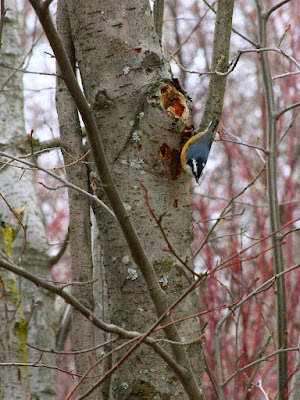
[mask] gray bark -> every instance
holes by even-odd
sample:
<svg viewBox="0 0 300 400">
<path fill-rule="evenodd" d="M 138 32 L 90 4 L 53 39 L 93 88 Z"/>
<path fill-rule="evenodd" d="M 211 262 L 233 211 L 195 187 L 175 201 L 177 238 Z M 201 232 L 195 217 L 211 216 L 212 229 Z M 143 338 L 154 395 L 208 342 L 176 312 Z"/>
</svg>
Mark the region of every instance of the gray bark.
<svg viewBox="0 0 300 400">
<path fill-rule="evenodd" d="M 91 240 L 90 203 L 87 197 L 72 190 L 68 190 L 70 215 L 69 226 L 72 281 L 77 282 L 91 282 L 84 285 L 72 285 L 71 294 L 90 310 L 94 310 L 93 287 L 92 283 L 93 277 L 93 272 Z M 82 157 L 85 152 L 82 141 L 82 135 L 76 106 L 62 79 L 57 79 L 57 110 L 60 128 L 61 144 L 65 152 L 63 152 L 65 164 L 69 164 Z M 76 311 L 72 310 L 72 349 L 76 351 L 95 347 L 93 324 Z M 60 1 L 58 9 L 57 25 L 66 50 L 74 69 L 75 65 L 73 46 L 70 39 L 68 15 L 66 11 L 66 1 Z M 89 190 L 88 173 L 85 163 L 77 163 L 70 168 L 66 168 L 67 177 L 70 182 L 87 191 Z M 75 363 L 77 372 L 82 375 L 87 371 L 95 360 L 94 352 L 75 354 Z M 83 395 L 95 382 L 91 379 L 85 379 L 79 387 Z M 94 391 L 90 398 L 99 400 L 101 396 L 101 389 Z M 97 369 L 93 369 L 93 374 L 97 376 Z"/>
<path fill-rule="evenodd" d="M 55 339 L 55 328 L 53 306 L 54 297 L 45 291 L 39 289 L 25 281 L 15 278 L 12 274 L 1 271 L 2 286 L 1 309 L 0 315 L 1 319 L 5 317 L 3 310 L 7 308 L 9 312 L 7 318 L 12 320 L 9 326 L 5 326 L 5 322 L 1 320 L 1 328 L 6 330 L 6 335 L 1 331 L 1 361 L 10 362 L 36 362 L 40 356 L 39 352 L 26 349 L 26 341 L 41 348 L 54 347 Z M 26 230 L 27 241 L 25 250 L 19 259 L 24 267 L 41 277 L 50 278 L 50 263 L 46 251 L 48 247 L 44 223 L 35 189 L 34 174 L 30 171 L 26 171 L 22 176 L 22 169 L 6 167 L 1 170 L 0 191 L 12 208 L 18 212 Z M 6 83 L 0 94 L 0 144 L 9 146 L 8 151 L 14 155 L 23 155 L 31 151 L 28 142 L 24 143 L 26 138 L 23 115 L 22 74 L 16 73 L 8 80 L 13 70 L 0 67 L 0 86 Z M 31 395 L 35 398 L 54 399 L 56 390 L 56 377 L 54 372 L 44 368 L 2 367 L 1 374 L 0 399 L 28 399 Z M 19 29 L 16 0 L 5 1 L 5 5 L 8 10 L 5 17 L 1 51 L 1 60 L 5 63 L 14 67 L 19 66 L 22 58 L 22 50 Z M 16 218 L 12 213 L 6 203 L 0 199 L 0 213 L 5 226 L 12 224 L 11 229 L 17 234 L 12 250 L 5 253 L 16 258 L 20 254 L 24 244 L 24 232 Z M 45 364 L 53 364 L 53 356 L 45 354 L 42 359 Z M 31 380 L 29 389 L 28 372 Z M 4 294 L 7 294 L 7 304 Z"/>
<path fill-rule="evenodd" d="M 192 223 L 189 206 L 189 179 L 179 171 L 179 155 L 183 130 L 188 121 L 189 110 L 183 95 L 176 90 L 168 65 L 164 61 L 147 1 L 131 2 L 130 7 L 126 2 L 98 2 L 68 1 L 72 36 L 85 94 L 96 115 L 98 125 L 105 134 L 102 139 L 115 181 L 146 250 L 155 268 L 159 280 L 171 304 L 194 279 L 169 253 L 164 251 L 166 244 L 145 203 L 141 182 L 148 188 L 151 204 L 158 216 L 164 213 L 163 226 L 173 246 L 183 259 L 188 256 L 191 264 Z M 101 235 L 112 322 L 130 329 L 145 331 L 157 319 L 142 277 L 130 257 L 127 245 L 117 224 L 108 216 L 101 212 Z M 158 357 L 147 347 L 142 347 L 141 351 L 136 351 L 112 377 L 109 399 L 122 399 L 139 394 L 144 390 L 157 392 L 158 396 L 171 395 L 175 398 L 186 398 L 184 391 L 174 375 Z M 191 313 L 197 309 L 194 293 L 172 312 L 175 319 L 186 312 Z M 200 335 L 196 324 L 190 320 L 180 324 L 179 330 L 187 341 Z M 197 374 L 201 376 L 201 356 L 200 345 L 194 345 L 192 351 L 194 358 L 191 363 L 197 366 Z M 176 116 L 175 109 L 176 96 L 184 105 L 184 114 Z M 122 356 L 119 352 L 113 358 L 114 363 Z"/>
</svg>

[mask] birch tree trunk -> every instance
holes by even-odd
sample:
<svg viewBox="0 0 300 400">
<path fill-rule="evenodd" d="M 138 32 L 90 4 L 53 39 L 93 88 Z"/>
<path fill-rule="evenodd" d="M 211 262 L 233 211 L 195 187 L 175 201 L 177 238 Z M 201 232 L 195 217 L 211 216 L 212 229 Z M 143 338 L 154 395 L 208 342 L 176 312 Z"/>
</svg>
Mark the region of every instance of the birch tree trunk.
<svg viewBox="0 0 300 400">
<path fill-rule="evenodd" d="M 37 361 L 41 355 L 38 351 L 27 349 L 26 342 L 40 348 L 55 347 L 55 329 L 54 298 L 52 294 L 38 288 L 6 271 L 1 271 L 0 280 L 0 315 L 1 323 L 0 356 L 1 362 L 32 363 Z M 1 249 L 8 257 L 21 262 L 23 266 L 40 277 L 49 278 L 51 265 L 47 253 L 48 246 L 44 224 L 35 188 L 35 182 L 33 172 L 7 166 L 1 166 L 0 177 L 0 190 L 1 196 L 0 203 L 1 225 Z M 0 84 L 2 88 L 0 95 L 0 143 L 10 154 L 18 156 L 30 153 L 30 146 L 24 127 L 22 81 L 22 75 L 10 69 L 0 66 Z M 42 368 L 28 368 L 23 366 L 9 367 L 2 366 L 0 376 L 0 398 L 4 400 L 38 398 L 49 400 L 55 398 L 56 390 L 56 376 L 53 370 Z M 4 28 L 2 36 L 1 57 L 2 62 L 13 67 L 18 67 L 22 59 L 22 49 L 19 30 L 17 7 L 16 0 L 8 0 L 4 3 L 7 10 L 4 21 Z M 43 354 L 43 360 L 45 364 L 54 364 L 52 355 Z M 24 231 L 10 207 L 18 214 L 26 230 L 26 241 Z"/>
<path fill-rule="evenodd" d="M 193 236 L 193 228 L 190 211 L 189 190 L 189 178 L 180 172 L 179 159 L 183 129 L 189 122 L 189 104 L 177 82 L 173 80 L 168 64 L 164 60 L 149 6 L 148 1 L 115 2 L 67 1 L 72 40 L 86 97 L 95 112 L 98 125 L 105 134 L 102 139 L 110 167 L 126 208 L 132 218 L 141 240 L 155 268 L 158 278 L 170 304 L 182 294 L 185 288 L 193 282 L 193 275 L 180 264 L 166 249 L 167 245 L 146 204 L 141 183 L 147 188 L 151 204 L 157 216 L 164 214 L 162 225 L 170 241 L 182 259 L 188 258 L 192 267 L 191 247 Z M 109 321 L 126 328 L 144 332 L 158 318 L 143 279 L 130 257 L 129 251 L 120 228 L 110 216 L 100 212 L 97 216 L 101 237 L 109 301 Z M 182 387 L 172 371 L 146 346 L 136 352 L 112 376 L 109 399 L 122 399 L 140 395 L 144 390 L 167 396 L 186 398 Z M 196 321 L 187 320 L 178 326 L 184 341 L 199 337 L 200 330 Z M 185 312 L 192 313 L 196 310 L 195 292 L 172 311 L 174 318 L 180 318 Z M 190 346 L 191 363 L 200 382 L 202 373 L 201 346 L 196 344 Z M 113 355 L 113 363 L 120 359 L 122 352 Z M 60 2 L 60 8 L 65 2 Z"/>
</svg>

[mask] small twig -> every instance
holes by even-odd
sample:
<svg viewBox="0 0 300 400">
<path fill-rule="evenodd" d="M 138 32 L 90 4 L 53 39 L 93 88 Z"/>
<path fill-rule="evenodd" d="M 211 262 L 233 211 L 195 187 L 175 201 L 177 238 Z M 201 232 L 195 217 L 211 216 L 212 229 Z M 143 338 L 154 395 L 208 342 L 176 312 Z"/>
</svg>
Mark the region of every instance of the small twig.
<svg viewBox="0 0 300 400">
<path fill-rule="evenodd" d="M 263 388 L 262 385 L 262 383 L 261 378 L 256 385 L 253 381 L 252 384 L 252 386 L 257 387 L 261 391 L 263 395 L 265 400 L 270 400 L 270 399 L 267 393 Z"/>
<path fill-rule="evenodd" d="M 8 69 L 12 70 L 16 72 L 20 72 L 24 73 L 37 75 L 48 76 L 60 77 L 60 75 L 55 73 L 40 72 L 30 71 L 26 70 L 26 69 L 14 67 L 5 63 L 1 61 L 0 63 L 0 67 L 1 66 Z"/>
<path fill-rule="evenodd" d="M 295 71 L 297 72 L 291 72 L 278 75 L 277 75 L 272 78 L 273 80 L 286 77 L 300 74 L 300 71 Z"/>
<path fill-rule="evenodd" d="M 53 177 L 67 186 L 83 194 L 88 197 L 92 200 L 96 202 L 103 208 L 116 220 L 116 216 L 115 215 L 106 204 L 105 204 L 97 197 L 69 182 L 63 178 L 50 171 L 47 169 L 38 166 L 38 170 L 40 170 Z M 24 164 L 30 167 L 30 169 L 36 168 L 36 165 L 32 163 L 22 160 L 7 153 L 0 151 L 0 156 L 3 156 L 19 162 Z M 18 168 L 23 169 L 23 167 L 10 163 L 5 162 L 0 160 L 0 163 L 9 165 Z"/>
<path fill-rule="evenodd" d="M 280 48 L 281 45 L 283 40 L 284 40 L 285 37 L 288 31 L 289 31 L 291 27 L 290 23 L 287 27 L 279 40 L 278 45 L 277 43 L 277 48 Z"/>
<path fill-rule="evenodd" d="M 50 266 L 52 266 L 56 264 L 61 258 L 65 252 L 68 246 L 69 242 L 69 232 L 67 232 L 67 234 L 62 246 L 61 247 L 58 252 L 58 253 L 51 257 L 49 261 Z"/>
<path fill-rule="evenodd" d="M 184 41 L 180 43 L 180 45 L 173 54 L 173 56 L 176 56 L 181 49 L 188 41 L 192 35 L 199 27 L 201 23 L 206 16 L 209 10 L 207 10 L 204 14 L 198 21 L 194 28 L 191 31 Z"/>
<path fill-rule="evenodd" d="M 291 348 L 286 348 L 275 351 L 264 357 L 258 359 L 250 363 L 236 371 L 220 385 L 224 387 L 237 375 L 258 364 L 265 361 L 270 361 L 270 358 L 282 353 L 296 351 L 300 351 L 300 347 L 295 347 Z"/>
<path fill-rule="evenodd" d="M 276 113 L 274 117 L 277 119 L 278 119 L 285 113 L 291 110 L 300 106 L 300 102 L 298 102 L 289 106 L 277 113 Z"/>
<path fill-rule="evenodd" d="M 185 72 L 192 74 L 196 74 L 200 76 L 205 75 L 209 75 L 226 76 L 232 72 L 235 68 L 242 54 L 251 53 L 271 52 L 275 52 L 280 54 L 284 56 L 295 65 L 299 70 L 300 68 L 300 64 L 291 56 L 286 53 L 282 50 L 278 48 L 270 48 L 267 47 L 263 48 L 259 48 L 251 49 L 239 50 L 232 60 L 228 69 L 226 72 L 220 72 L 216 70 L 203 72 L 189 70 L 187 69 L 181 64 L 177 61 L 171 52 L 169 52 L 171 57 L 176 63 L 179 67 L 181 69 Z"/>
<path fill-rule="evenodd" d="M 262 18 L 266 19 L 267 20 L 274 11 L 275 11 L 283 5 L 287 3 L 292 0 L 282 0 L 282 1 L 274 6 L 266 12 L 267 13 L 262 14 Z"/>
<path fill-rule="evenodd" d="M 247 189 L 253 185 L 260 176 L 265 169 L 265 163 L 259 172 L 252 181 L 247 184 L 241 191 L 234 196 L 233 196 L 229 202 L 224 208 L 222 212 L 220 213 L 219 218 L 223 217 L 224 214 L 234 201 L 237 198 L 243 194 Z M 212 226 L 208 232 L 205 238 L 202 243 L 197 250 L 194 255 L 194 259 L 195 258 L 206 244 L 210 236 L 218 224 L 220 220 L 217 220 Z"/>
<path fill-rule="evenodd" d="M 163 236 L 165 241 L 166 241 L 168 248 L 171 254 L 173 254 L 176 259 L 191 273 L 197 277 L 199 278 L 201 276 L 195 272 L 187 263 L 186 261 L 182 260 L 182 259 L 176 252 L 170 242 L 165 231 L 162 226 L 161 222 L 162 222 L 163 215 L 159 218 L 157 218 L 150 204 L 147 188 L 141 183 L 140 184 L 143 189 L 145 193 L 145 196 L 146 204 L 151 215 L 154 219 Z"/>
<path fill-rule="evenodd" d="M 108 341 L 94 347 L 82 350 L 68 352 L 64 351 L 57 351 L 53 349 L 42 349 L 33 345 L 26 343 L 27 346 L 43 353 L 48 353 L 60 355 L 71 355 L 82 354 L 92 352 L 96 350 L 114 342 L 118 339 L 116 338 L 115 338 Z"/>
<path fill-rule="evenodd" d="M 219 142 L 225 141 L 223 142 L 227 142 L 244 146 L 251 148 L 253 148 L 257 150 L 259 150 L 263 152 L 267 155 L 269 151 L 259 146 L 250 144 L 243 141 L 242 140 L 238 141 L 234 141 L 229 139 L 225 139 L 222 137 L 218 140 L 216 140 L 216 142 L 221 141 Z"/>
<path fill-rule="evenodd" d="M 242 400 L 246 400 L 248 396 L 248 392 L 257 373 L 260 366 L 260 364 L 257 364 L 253 370 L 253 371 L 249 379 L 246 384 Z M 271 334 L 267 339 L 263 347 L 259 352 L 258 357 L 261 358 L 265 353 L 272 337 Z"/>
<path fill-rule="evenodd" d="M 89 281 L 77 282 L 72 281 L 70 282 L 65 282 L 57 281 L 49 279 L 43 279 L 47 282 L 48 282 L 61 285 L 60 287 L 61 289 L 65 289 L 66 287 L 74 285 L 75 286 L 80 286 L 88 285 L 96 283 L 99 279 L 100 278 L 96 278 L 94 279 Z"/>
<path fill-rule="evenodd" d="M 26 363 L 12 362 L 10 363 L 6 362 L 0 363 L 0 366 L 3 367 L 7 367 L 11 366 L 16 367 L 29 367 L 44 368 L 54 370 L 65 373 L 72 376 L 80 378 L 82 376 L 78 374 L 71 371 L 73 370 L 65 370 L 57 366 L 52 366 L 38 363 L 39 359 L 37 362 L 33 363 Z M 90 378 L 96 378 L 91 376 Z"/>
<path fill-rule="evenodd" d="M 233 32 L 249 43 L 253 45 L 255 47 L 257 47 L 257 43 L 254 42 L 236 30 L 235 28 L 231 27 L 232 32 Z M 203 0 L 203 1 L 211 11 L 213 11 L 216 15 L 216 10 L 205 0 Z"/>
<path fill-rule="evenodd" d="M 294 117 L 289 125 L 283 134 L 279 139 L 277 143 L 277 147 L 278 146 L 288 133 L 294 125 L 296 119 L 300 111 L 300 107 L 296 112 Z"/>
<path fill-rule="evenodd" d="M 286 236 L 293 232 L 299 231 L 300 229 L 300 228 L 296 228 L 291 230 L 290 230 L 287 232 L 283 234 L 282 235 L 282 239 Z"/>
</svg>

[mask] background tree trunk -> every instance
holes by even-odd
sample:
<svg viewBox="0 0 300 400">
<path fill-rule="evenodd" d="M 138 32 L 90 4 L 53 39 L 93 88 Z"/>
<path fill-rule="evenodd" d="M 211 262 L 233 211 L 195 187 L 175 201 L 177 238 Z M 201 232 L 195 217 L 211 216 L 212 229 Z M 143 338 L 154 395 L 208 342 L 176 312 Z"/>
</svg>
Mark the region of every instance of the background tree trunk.
<svg viewBox="0 0 300 400">
<path fill-rule="evenodd" d="M 1 362 L 37 362 L 41 353 L 26 347 L 26 342 L 40 348 L 55 347 L 55 329 L 54 296 L 50 293 L 36 287 L 24 280 L 16 279 L 10 273 L 1 271 L 0 311 L 1 325 Z M 44 223 L 35 188 L 34 172 L 30 171 L 22 173 L 21 169 L 6 166 L 1 170 L 0 193 L 19 216 L 26 228 L 26 247 L 24 251 L 24 231 L 6 203 L 0 198 L 0 211 L 3 227 L 7 227 L 7 233 L 11 222 L 14 233 L 18 233 L 11 249 L 6 254 L 21 262 L 23 266 L 40 277 L 49 278 L 51 265 L 47 254 L 48 246 Z M 0 83 L 4 86 L 0 94 L 0 140 L 2 147 L 7 146 L 12 155 L 23 155 L 31 153 L 30 140 L 26 134 L 24 126 L 22 80 L 22 75 L 6 68 L 0 68 Z M 56 394 L 56 375 L 53 370 L 42 368 L 10 367 L 3 367 L 1 373 L 0 399 L 30 399 L 30 392 L 35 398 L 54 399 Z M 20 65 L 22 58 L 22 49 L 21 45 L 16 1 L 9 0 L 4 3 L 7 10 L 4 22 L 4 29 L 2 38 L 1 61 L 12 66 Z M 43 354 L 43 363 L 54 363 L 54 356 L 47 354 Z M 0 249 L 3 251 L 3 242 Z M 28 373 L 30 378 L 30 385 L 28 379 Z"/>
<path fill-rule="evenodd" d="M 94 310 L 93 287 L 93 270 L 91 240 L 90 201 L 86 196 L 71 189 L 68 191 L 69 201 L 69 211 L 70 215 L 69 226 L 71 261 L 71 275 L 74 282 L 71 291 L 72 295 L 88 308 Z M 81 130 L 76 106 L 62 79 L 57 79 L 57 110 L 60 127 L 61 145 L 64 150 L 63 153 L 65 165 L 72 163 L 84 155 Z M 94 334 L 94 328 L 90 321 L 85 318 L 73 309 L 72 314 L 72 348 L 74 352 L 95 347 Z M 69 58 L 75 71 L 75 63 L 73 45 L 69 34 L 70 29 L 66 2 L 62 0 L 58 6 L 57 26 Z M 88 172 L 85 164 L 79 162 L 66 169 L 67 178 L 77 186 L 87 191 L 89 191 Z M 75 354 L 75 361 L 77 373 L 83 375 L 94 361 L 94 352 Z M 85 379 L 79 387 L 83 395 L 95 382 L 91 379 Z M 101 399 L 101 390 L 97 389 L 90 395 L 90 399 Z M 87 283 L 82 285 L 77 285 L 76 282 Z M 96 368 L 92 374 L 97 375 Z"/>
</svg>

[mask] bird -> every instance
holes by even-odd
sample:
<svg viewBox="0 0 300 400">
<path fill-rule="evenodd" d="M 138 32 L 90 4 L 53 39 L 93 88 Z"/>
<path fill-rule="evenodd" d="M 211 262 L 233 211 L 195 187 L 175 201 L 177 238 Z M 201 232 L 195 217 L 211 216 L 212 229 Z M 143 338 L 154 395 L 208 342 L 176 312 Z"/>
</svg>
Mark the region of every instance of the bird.
<svg viewBox="0 0 300 400">
<path fill-rule="evenodd" d="M 182 166 L 185 171 L 196 179 L 196 186 L 199 186 L 199 180 L 201 176 L 207 162 L 209 154 L 216 130 L 219 122 L 217 118 L 213 117 L 209 125 L 204 132 L 199 132 L 188 140 L 182 149 L 180 158 Z"/>
</svg>

